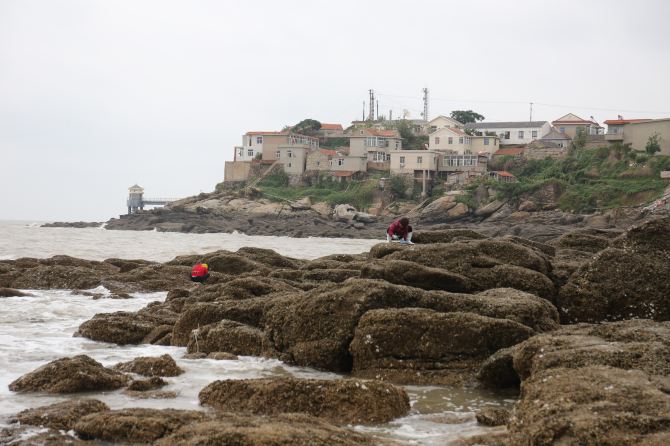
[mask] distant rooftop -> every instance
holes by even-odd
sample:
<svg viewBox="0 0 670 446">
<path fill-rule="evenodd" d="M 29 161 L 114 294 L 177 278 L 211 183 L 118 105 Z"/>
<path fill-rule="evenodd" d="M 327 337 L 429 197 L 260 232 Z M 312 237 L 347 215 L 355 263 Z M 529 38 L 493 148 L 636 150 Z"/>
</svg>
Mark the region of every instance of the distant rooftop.
<svg viewBox="0 0 670 446">
<path fill-rule="evenodd" d="M 343 128 L 341 124 L 321 123 L 321 130 L 343 130 Z"/>
<path fill-rule="evenodd" d="M 516 128 L 528 128 L 541 127 L 549 121 L 524 121 L 522 122 L 481 122 L 464 124 L 466 129 L 493 129 Z"/>
</svg>

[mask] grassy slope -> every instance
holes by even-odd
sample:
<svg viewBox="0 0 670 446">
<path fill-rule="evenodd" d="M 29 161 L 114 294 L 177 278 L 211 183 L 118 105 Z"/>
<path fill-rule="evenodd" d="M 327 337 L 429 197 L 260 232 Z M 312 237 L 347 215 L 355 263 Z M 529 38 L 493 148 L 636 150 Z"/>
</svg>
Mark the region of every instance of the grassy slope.
<svg viewBox="0 0 670 446">
<path fill-rule="evenodd" d="M 503 198 L 513 201 L 518 200 L 524 193 L 531 193 L 549 182 L 559 182 L 563 187 L 564 191 L 558 203 L 560 208 L 567 211 L 586 212 L 617 207 L 644 204 L 658 197 L 667 185 L 666 181 L 660 179 L 659 172 L 670 168 L 670 156 L 656 156 L 649 158 L 645 155 L 627 150 L 620 146 L 592 149 L 582 149 L 562 160 L 549 159 L 528 161 L 500 160 L 495 168 L 503 168 L 515 174 L 519 181 L 513 184 L 497 185 Z"/>
</svg>

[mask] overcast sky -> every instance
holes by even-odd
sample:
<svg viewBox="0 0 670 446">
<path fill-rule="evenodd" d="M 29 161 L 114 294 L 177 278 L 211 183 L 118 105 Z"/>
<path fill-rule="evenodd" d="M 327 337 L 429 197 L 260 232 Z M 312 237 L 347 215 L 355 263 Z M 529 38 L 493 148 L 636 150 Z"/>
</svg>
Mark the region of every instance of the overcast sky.
<svg viewBox="0 0 670 446">
<path fill-rule="evenodd" d="M 345 125 L 360 118 L 369 87 L 377 91 L 381 112 L 397 116 L 406 108 L 417 119 L 422 108 L 421 88 L 430 88 L 430 115 L 448 114 L 453 109 L 473 109 L 491 120 L 528 120 L 528 102 L 535 102 L 533 119 L 550 121 L 570 112 L 602 121 L 620 114 L 626 117 L 670 117 L 670 1 L 664 0 L 613 1 L 462 1 L 194 1 L 0 0 L 0 219 L 104 220 L 125 212 L 126 189 L 137 181 L 150 196 L 185 196 L 211 190 L 223 177 L 224 161 L 232 159 L 233 149 L 247 130 L 276 130 L 307 117 Z"/>
</svg>

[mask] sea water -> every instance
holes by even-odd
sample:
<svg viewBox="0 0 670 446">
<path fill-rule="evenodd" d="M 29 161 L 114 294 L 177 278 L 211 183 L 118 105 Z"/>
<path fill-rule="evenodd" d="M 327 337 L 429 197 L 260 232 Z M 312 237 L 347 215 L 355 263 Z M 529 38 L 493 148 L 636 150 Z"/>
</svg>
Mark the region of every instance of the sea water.
<svg viewBox="0 0 670 446">
<path fill-rule="evenodd" d="M 185 348 L 153 345 L 120 346 L 73 336 L 79 325 L 97 313 L 120 311 L 136 311 L 151 302 L 165 300 L 166 293 L 133 294 L 133 299 L 94 299 L 65 290 L 25 290 L 33 296 L 0 298 L 0 425 L 6 425 L 10 415 L 24 409 L 75 398 L 90 397 L 102 400 L 113 409 L 132 407 L 169 408 L 203 410 L 198 403 L 198 392 L 213 380 L 290 376 L 305 378 L 334 379 L 340 375 L 288 365 L 277 360 L 243 356 L 236 360 L 184 359 Z M 11 259 L 25 256 L 44 257 L 60 254 L 99 260 L 111 257 L 147 259 L 165 261 L 177 255 L 206 252 L 220 249 L 235 250 L 243 246 L 253 246 L 273 249 L 285 255 L 309 259 L 336 253 L 357 253 L 366 251 L 377 241 L 348 239 L 294 239 L 278 237 L 247 236 L 240 234 L 189 234 L 119 231 L 99 229 L 44 228 L 26 223 L 0 223 L 0 258 Z M 176 392 L 176 399 L 146 399 L 130 396 L 119 390 L 93 394 L 51 395 L 36 393 L 19 394 L 9 391 L 8 386 L 13 380 L 52 360 L 84 353 L 108 367 L 141 356 L 156 356 L 169 353 L 186 372 L 178 377 L 165 378 L 169 385 L 160 390 Z M 460 438 L 487 432 L 475 422 L 474 410 L 486 406 L 511 406 L 515 395 L 489 392 L 481 389 L 466 389 L 437 386 L 404 386 L 410 397 L 412 409 L 409 415 L 380 426 L 369 427 L 355 426 L 357 430 L 393 438 L 408 444 L 430 445 L 447 444 Z M 100 288 L 92 291 L 106 293 L 106 289 Z"/>
</svg>

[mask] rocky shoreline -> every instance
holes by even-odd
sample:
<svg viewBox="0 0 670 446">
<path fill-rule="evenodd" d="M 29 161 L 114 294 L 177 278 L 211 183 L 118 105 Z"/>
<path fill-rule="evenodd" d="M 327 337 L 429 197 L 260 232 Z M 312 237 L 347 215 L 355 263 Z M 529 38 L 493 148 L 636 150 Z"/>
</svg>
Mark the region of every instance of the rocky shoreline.
<svg viewBox="0 0 670 446">
<path fill-rule="evenodd" d="M 313 203 L 307 198 L 292 202 L 279 202 L 255 196 L 246 197 L 239 191 L 205 193 L 170 203 L 167 206 L 111 219 L 104 224 L 107 230 L 123 230 L 196 233 L 231 233 L 235 231 L 249 235 L 267 235 L 297 237 L 321 237 L 383 239 L 388 223 L 401 216 L 409 215 L 415 228 L 425 231 L 452 228 L 468 228 L 489 236 L 520 235 L 527 239 L 546 241 L 578 228 L 611 229 L 624 228 L 642 220 L 641 208 L 616 209 L 589 215 L 568 213 L 558 210 L 550 192 L 539 192 L 516 205 L 496 200 L 492 192 L 483 187 L 476 209 L 472 209 L 457 200 L 457 195 L 446 195 L 422 206 L 409 202 L 377 211 L 375 215 L 359 211 L 347 204 L 332 206 L 324 202 Z M 58 222 L 42 225 L 46 227 L 99 227 L 101 223 Z"/>
<path fill-rule="evenodd" d="M 339 380 L 280 378 L 214 381 L 199 392 L 200 404 L 211 410 L 135 409 L 111 410 L 98 400 L 80 400 L 27 410 L 13 417 L 16 424 L 0 432 L 0 439 L 20 443 L 24 426 L 44 426 L 42 444 L 87 444 L 91 441 L 143 444 L 301 444 L 393 444 L 387 439 L 349 429 L 350 424 L 376 425 L 405 415 L 410 408 L 403 385 L 443 385 L 459 387 L 519 388 L 519 399 L 511 413 L 498 409 L 479 412 L 477 418 L 481 424 L 503 426 L 461 443 L 495 445 L 631 444 L 662 445 L 670 440 L 670 217 L 647 220 L 627 229 L 582 227 L 571 231 L 537 227 L 528 237 L 504 229 L 495 234 L 460 228 L 416 232 L 416 246 L 382 243 L 361 255 L 332 255 L 310 261 L 288 258 L 266 249 L 252 248 L 178 257 L 166 263 L 117 259 L 100 262 L 64 257 L 0 261 L 0 285 L 9 296 L 17 289 L 87 289 L 102 285 L 115 294 L 169 290 L 165 302 L 152 304 L 137 312 L 101 313 L 80 325 L 77 336 L 122 345 L 143 343 L 186 347 L 190 358 L 260 356 L 342 374 Z M 20 392 L 75 393 L 122 389 L 160 398 L 163 377 L 181 373 L 171 357 L 141 358 L 109 368 L 83 355 L 51 362 L 15 380 L 9 389 Z M 187 281 L 191 264 L 208 262 L 213 276 L 204 286 Z"/>
</svg>

